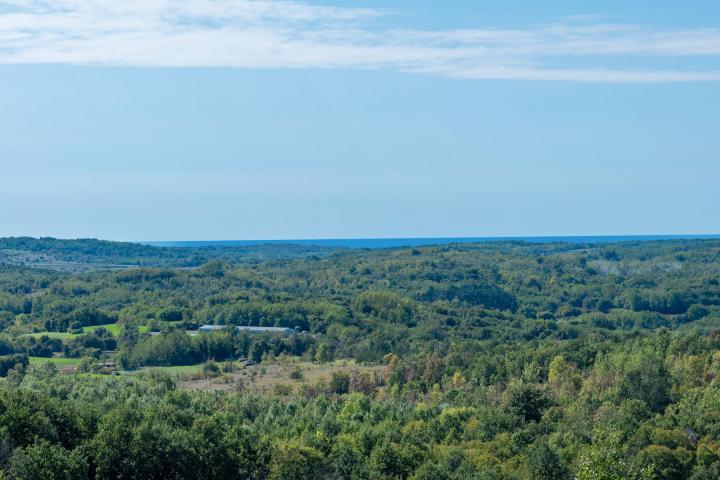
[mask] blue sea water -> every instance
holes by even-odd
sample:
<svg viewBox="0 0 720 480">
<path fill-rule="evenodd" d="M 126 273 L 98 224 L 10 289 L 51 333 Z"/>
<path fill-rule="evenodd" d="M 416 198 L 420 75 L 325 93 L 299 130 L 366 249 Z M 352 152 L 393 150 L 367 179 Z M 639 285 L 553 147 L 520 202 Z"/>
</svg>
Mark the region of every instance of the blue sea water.
<svg viewBox="0 0 720 480">
<path fill-rule="evenodd" d="M 577 244 L 587 244 L 610 243 L 629 241 L 646 241 L 692 239 L 720 239 L 720 234 L 711 235 L 644 235 L 634 236 L 630 235 L 610 236 L 546 236 L 524 237 L 463 237 L 431 238 L 377 238 L 355 239 L 321 239 L 227 240 L 189 241 L 169 241 L 141 242 L 148 245 L 171 247 L 201 247 L 224 246 L 252 246 L 274 244 L 282 244 L 369 249 L 439 245 L 457 243 L 480 243 L 518 241 L 536 243 L 554 243 L 561 242 Z"/>
</svg>

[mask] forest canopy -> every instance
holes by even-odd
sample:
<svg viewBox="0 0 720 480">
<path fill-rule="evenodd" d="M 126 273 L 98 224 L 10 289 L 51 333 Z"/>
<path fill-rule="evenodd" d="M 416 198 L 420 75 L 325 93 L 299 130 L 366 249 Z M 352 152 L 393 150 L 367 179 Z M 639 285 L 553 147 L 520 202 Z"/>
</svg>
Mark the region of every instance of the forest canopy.
<svg viewBox="0 0 720 480">
<path fill-rule="evenodd" d="M 277 246 L 238 248 L 164 248 L 90 240 L 0 239 L 0 394 L 0 467 L 5 478 L 463 479 L 711 479 L 720 477 L 720 240 L 684 240 L 589 244 L 503 242 L 370 250 Z M 268 393 L 251 389 L 249 383 L 265 370 L 290 361 L 295 365 L 356 365 L 308 380 L 300 366 L 293 368 L 287 383 Z M 197 366 L 198 386 L 208 378 L 237 379 L 240 371 L 254 372 L 251 379 L 228 388 L 185 389 L 185 380 L 172 372 Z M 297 333 L 286 335 L 239 331 L 234 326 L 289 327 Z M 201 324 L 225 327 L 211 333 L 197 333 Z"/>
</svg>

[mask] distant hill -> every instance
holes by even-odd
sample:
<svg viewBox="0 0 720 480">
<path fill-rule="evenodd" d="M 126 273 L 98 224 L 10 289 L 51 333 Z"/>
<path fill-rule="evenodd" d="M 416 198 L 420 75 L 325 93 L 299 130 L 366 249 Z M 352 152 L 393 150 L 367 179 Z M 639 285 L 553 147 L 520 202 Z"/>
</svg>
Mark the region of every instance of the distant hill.
<svg viewBox="0 0 720 480">
<path fill-rule="evenodd" d="M 240 246 L 160 247 L 127 242 L 119 242 L 91 239 L 70 239 L 19 237 L 0 238 L 0 264 L 21 265 L 72 271 L 91 269 L 119 269 L 142 266 L 156 266 L 182 268 L 196 267 L 212 259 L 217 259 L 243 264 L 274 260 L 294 259 L 316 255 L 324 255 L 334 252 L 337 248 L 307 245 L 287 245 L 283 244 Z"/>
</svg>

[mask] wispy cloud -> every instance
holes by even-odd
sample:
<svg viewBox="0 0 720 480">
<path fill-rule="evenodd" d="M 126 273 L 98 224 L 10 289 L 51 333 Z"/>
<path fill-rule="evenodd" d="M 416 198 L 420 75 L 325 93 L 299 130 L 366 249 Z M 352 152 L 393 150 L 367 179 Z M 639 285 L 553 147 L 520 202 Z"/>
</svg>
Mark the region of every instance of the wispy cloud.
<svg viewBox="0 0 720 480">
<path fill-rule="evenodd" d="M 563 18 L 560 23 L 513 29 L 486 28 L 436 31 L 380 27 L 376 19 L 388 20 L 394 13 L 375 9 L 330 7 L 285 0 L 0 0 L 0 64 L 57 63 L 170 67 L 317 68 L 384 69 L 472 79 L 511 79 L 598 82 L 667 82 L 720 80 L 720 70 L 674 68 L 676 57 L 720 57 L 720 29 L 661 30 L 635 25 L 605 23 L 601 17 Z M 617 68 L 612 65 L 644 64 L 636 60 L 651 58 L 653 68 Z"/>
</svg>

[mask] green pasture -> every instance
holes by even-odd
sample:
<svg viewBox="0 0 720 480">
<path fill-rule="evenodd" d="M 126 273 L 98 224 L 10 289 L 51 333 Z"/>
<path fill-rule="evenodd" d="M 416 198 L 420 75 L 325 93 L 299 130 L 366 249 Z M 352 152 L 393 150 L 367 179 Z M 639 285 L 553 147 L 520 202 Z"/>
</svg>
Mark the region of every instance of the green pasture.
<svg viewBox="0 0 720 480">
<path fill-rule="evenodd" d="M 28 358 L 31 365 L 37 364 L 48 363 L 52 363 L 59 367 L 62 366 L 74 366 L 79 363 L 80 359 L 76 358 L 52 357 L 34 357 L 32 356 Z"/>
</svg>

